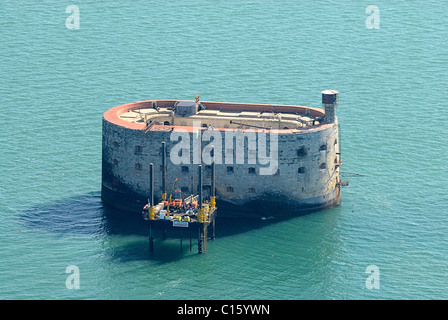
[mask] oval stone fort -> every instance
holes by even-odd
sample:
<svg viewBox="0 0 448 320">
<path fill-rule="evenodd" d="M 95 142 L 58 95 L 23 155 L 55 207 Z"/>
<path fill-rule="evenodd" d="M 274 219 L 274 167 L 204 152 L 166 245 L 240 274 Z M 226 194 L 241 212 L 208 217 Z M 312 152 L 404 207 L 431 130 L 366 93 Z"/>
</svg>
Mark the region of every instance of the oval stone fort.
<svg viewBox="0 0 448 320">
<path fill-rule="evenodd" d="M 166 152 L 166 193 L 175 187 L 187 196 L 198 192 L 198 164 L 203 166 L 203 193 L 210 192 L 211 162 L 215 162 L 216 200 L 221 216 L 237 216 L 241 217 L 297 215 L 338 205 L 341 201 L 341 183 L 339 169 L 342 164 L 339 149 L 338 122 L 335 112 L 338 101 L 338 91 L 326 90 L 322 92 L 322 109 L 302 106 L 200 101 L 199 95 L 193 100 L 153 100 L 133 102 L 112 108 L 103 114 L 102 143 L 102 200 L 107 204 L 123 210 L 140 213 L 143 206 L 148 202 L 150 189 L 149 164 L 153 162 L 155 203 L 161 200 L 162 188 L 162 141 Z"/>
</svg>

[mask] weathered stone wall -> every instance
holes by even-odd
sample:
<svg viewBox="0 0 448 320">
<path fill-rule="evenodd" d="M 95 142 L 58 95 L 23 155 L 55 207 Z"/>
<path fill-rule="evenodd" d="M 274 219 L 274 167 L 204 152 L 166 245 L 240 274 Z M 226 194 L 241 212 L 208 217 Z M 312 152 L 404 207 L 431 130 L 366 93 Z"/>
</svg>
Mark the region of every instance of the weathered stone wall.
<svg viewBox="0 0 448 320">
<path fill-rule="evenodd" d="M 233 204 L 243 208 L 260 206 L 264 208 L 281 207 L 295 211 L 310 208 L 316 209 L 335 205 L 340 203 L 339 174 L 337 164 L 339 160 L 337 155 L 339 146 L 337 122 L 294 133 L 283 133 L 278 135 L 278 150 L 279 172 L 273 175 L 260 175 L 260 164 L 248 164 L 248 150 L 246 144 L 244 148 L 245 158 L 244 164 L 216 164 L 216 187 L 218 204 Z M 167 192 L 170 193 L 174 179 L 179 178 L 177 186 L 189 193 L 197 191 L 197 164 L 185 164 L 175 165 L 170 161 L 169 154 L 171 149 L 178 141 L 170 142 L 171 130 L 156 130 L 145 133 L 141 130 L 132 129 L 117 125 L 103 119 L 103 161 L 102 196 L 105 201 L 120 208 L 133 211 L 140 210 L 149 196 L 149 163 L 154 163 L 155 189 L 156 200 L 160 200 L 161 188 L 161 170 L 162 158 L 161 149 L 162 141 L 166 142 L 168 154 L 167 159 Z M 210 186 L 210 168 L 204 165 L 204 186 Z M 225 143 L 223 142 L 223 162 L 225 159 Z M 202 148 L 210 142 L 203 141 Z M 233 172 L 227 168 L 233 166 Z M 191 144 L 193 139 L 190 132 Z"/>
</svg>

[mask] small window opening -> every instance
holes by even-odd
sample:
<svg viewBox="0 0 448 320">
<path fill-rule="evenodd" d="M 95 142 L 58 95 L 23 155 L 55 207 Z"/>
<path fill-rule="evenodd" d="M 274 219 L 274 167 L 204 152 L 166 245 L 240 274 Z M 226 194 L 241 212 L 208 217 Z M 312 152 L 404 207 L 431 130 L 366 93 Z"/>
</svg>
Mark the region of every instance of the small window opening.
<svg viewBox="0 0 448 320">
<path fill-rule="evenodd" d="M 143 147 L 141 146 L 135 146 L 135 154 L 139 154 L 142 153 L 143 149 Z"/>
<path fill-rule="evenodd" d="M 307 154 L 307 149 L 304 146 L 300 147 L 297 151 L 297 156 L 306 156 Z"/>
</svg>

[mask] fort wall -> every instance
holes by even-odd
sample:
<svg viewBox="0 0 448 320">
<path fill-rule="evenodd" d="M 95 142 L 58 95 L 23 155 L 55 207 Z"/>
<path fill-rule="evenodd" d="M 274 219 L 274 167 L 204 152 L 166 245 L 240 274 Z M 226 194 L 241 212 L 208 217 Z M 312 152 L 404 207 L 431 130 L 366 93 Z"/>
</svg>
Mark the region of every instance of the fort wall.
<svg viewBox="0 0 448 320">
<path fill-rule="evenodd" d="M 247 142 L 238 152 L 244 151 L 244 163 L 236 163 L 236 153 L 232 163 L 216 164 L 216 196 L 220 215 L 245 214 L 257 213 L 264 215 L 274 211 L 296 213 L 329 207 L 340 204 L 339 155 L 338 126 L 336 118 L 333 123 L 323 124 L 302 130 L 277 130 L 277 150 L 269 150 L 270 135 L 266 133 L 268 152 L 277 151 L 278 169 L 275 174 L 269 175 L 259 174 L 263 166 L 258 162 L 249 164 L 249 157 L 254 153 L 258 155 L 260 151 L 258 147 L 249 149 Z M 145 124 L 127 122 L 119 118 L 119 115 L 133 108 L 150 107 L 153 101 L 143 101 L 110 109 L 103 115 L 102 197 L 105 202 L 121 209 L 139 212 L 149 197 L 149 164 L 154 163 L 155 189 L 155 200 L 159 202 L 162 191 L 162 141 L 165 141 L 168 153 L 167 162 L 167 191 L 169 195 L 174 179 L 179 179 L 176 186 L 187 194 L 197 192 L 197 163 L 173 164 L 170 160 L 169 153 L 179 141 L 170 141 L 173 132 L 180 129 L 176 126 L 155 126 L 152 130 L 145 132 Z M 276 106 L 277 110 L 324 116 L 323 110 L 314 108 L 287 106 Z M 204 164 L 204 189 L 210 188 L 210 167 Z M 271 105 L 244 105 L 245 110 L 273 110 Z M 218 129 L 223 133 L 239 131 L 235 134 L 247 134 L 251 130 Z M 243 104 L 227 104 L 226 109 L 241 110 Z M 174 100 L 157 101 L 157 106 L 172 105 Z M 224 103 L 206 103 L 209 108 L 222 108 Z M 225 160 L 225 133 L 223 136 L 222 160 Z M 193 144 L 195 133 L 190 130 L 190 140 Z M 208 142 L 203 142 L 201 148 L 207 146 Z M 203 128 L 201 133 L 209 129 Z M 180 127 L 185 131 L 186 127 Z"/>
</svg>

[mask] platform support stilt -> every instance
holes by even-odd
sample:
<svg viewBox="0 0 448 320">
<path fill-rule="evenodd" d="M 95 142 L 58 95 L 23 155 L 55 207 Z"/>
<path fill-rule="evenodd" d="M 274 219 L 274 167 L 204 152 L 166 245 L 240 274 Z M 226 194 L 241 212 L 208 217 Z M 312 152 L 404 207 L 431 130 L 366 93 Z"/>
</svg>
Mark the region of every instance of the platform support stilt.
<svg viewBox="0 0 448 320">
<path fill-rule="evenodd" d="M 180 252 L 184 251 L 183 250 L 182 245 L 182 239 L 183 241 L 182 237 L 183 239 L 182 231 L 181 229 L 180 242 Z"/>
<path fill-rule="evenodd" d="M 207 247 L 208 231 L 208 224 L 206 223 L 204 223 L 203 230 L 203 252 L 206 253 L 207 251 Z"/>
<path fill-rule="evenodd" d="M 202 236 L 201 227 L 199 227 L 198 230 L 198 254 L 202 254 Z"/>
<path fill-rule="evenodd" d="M 152 232 L 152 228 L 150 223 L 149 230 L 149 250 L 151 254 L 153 253 L 154 249 L 153 239 Z"/>
</svg>

